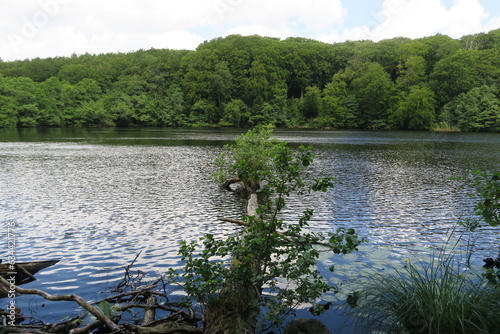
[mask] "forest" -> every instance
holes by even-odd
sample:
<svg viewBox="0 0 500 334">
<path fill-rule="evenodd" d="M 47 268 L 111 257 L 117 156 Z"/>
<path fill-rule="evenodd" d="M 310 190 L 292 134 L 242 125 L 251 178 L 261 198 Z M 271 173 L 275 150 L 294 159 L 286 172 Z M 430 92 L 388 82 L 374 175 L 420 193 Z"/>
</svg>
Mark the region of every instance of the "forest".
<svg viewBox="0 0 500 334">
<path fill-rule="evenodd" d="M 0 62 L 0 127 L 8 128 L 23 127 L 189 127 L 212 126 L 247 127 L 262 124 L 272 124 L 279 127 L 317 127 L 341 129 L 453 130 L 470 131 L 500 131 L 500 29 L 455 39 L 441 34 L 417 39 L 395 38 L 374 42 L 366 40 L 329 44 L 305 38 L 289 38 L 284 40 L 266 37 L 233 35 L 204 42 L 195 51 L 160 49 L 140 50 L 128 53 L 88 54 L 50 58 Z"/>
</svg>

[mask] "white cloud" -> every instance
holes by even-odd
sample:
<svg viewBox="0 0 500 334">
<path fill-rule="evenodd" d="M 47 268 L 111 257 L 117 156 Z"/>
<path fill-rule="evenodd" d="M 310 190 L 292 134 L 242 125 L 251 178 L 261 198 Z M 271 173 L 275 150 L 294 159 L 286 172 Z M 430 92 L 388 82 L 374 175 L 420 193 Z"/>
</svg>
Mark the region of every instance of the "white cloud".
<svg viewBox="0 0 500 334">
<path fill-rule="evenodd" d="M 97 53 L 122 51 L 126 52 L 139 49 L 160 48 L 194 48 L 205 39 L 190 32 L 187 29 L 206 23 L 207 9 L 215 16 L 215 12 L 210 6 L 210 2 L 199 0 L 191 0 L 178 2 L 145 0 L 100 1 L 94 0 L 81 1 L 71 0 L 47 0 L 29 1 L 4 2 L 1 9 L 0 42 L 3 46 L 0 56 L 6 60 L 21 59 L 28 57 L 45 57 L 62 55 L 67 56 L 73 53 Z"/>
<path fill-rule="evenodd" d="M 204 41 L 202 37 L 185 31 L 179 30 L 169 31 L 158 35 L 154 35 L 150 40 L 151 44 L 151 47 L 159 48 L 180 49 L 193 49 Z M 147 47 L 142 47 L 145 49 Z"/>
<path fill-rule="evenodd" d="M 315 38 L 323 31 L 329 31 L 340 25 L 343 21 L 347 14 L 347 10 L 343 7 L 340 0 L 315 0 L 311 1 L 295 0 L 291 0 L 287 1 L 283 0 L 269 1 L 263 0 L 246 1 L 238 0 L 225 0 L 235 2 L 234 6 L 230 7 L 222 7 L 226 10 L 222 13 L 226 27 L 223 34 L 225 36 L 232 34 L 249 35 L 259 34 L 258 35 L 282 38 L 286 38 L 292 36 Z"/>
<path fill-rule="evenodd" d="M 248 0 L 242 1 L 240 0 L 241 4 L 232 8 L 226 12 L 225 20 L 229 23 L 238 22 L 246 22 L 257 26 L 264 25 L 269 27 L 288 26 L 290 19 L 294 19 L 311 30 L 316 31 L 329 28 L 342 22 L 347 13 L 345 8 L 343 8 L 341 0 L 311 0 L 307 1 L 301 0 L 278 0 L 274 1 L 262 0 L 256 0 L 252 1 Z"/>
<path fill-rule="evenodd" d="M 241 25 L 243 26 L 238 26 L 231 28 L 226 31 L 225 36 L 236 34 L 246 36 L 253 35 L 257 35 L 269 37 L 276 37 L 284 39 L 293 35 L 292 30 L 288 28 L 284 25 L 278 28 L 272 28 L 262 25 Z"/>
<path fill-rule="evenodd" d="M 500 16 L 498 16 L 490 19 L 487 25 L 487 29 L 486 30 L 488 31 L 500 28 Z"/>
<path fill-rule="evenodd" d="M 442 33 L 457 38 L 467 34 L 500 28 L 500 17 L 489 16 L 478 0 L 454 0 L 450 8 L 446 8 L 440 0 L 379 0 L 382 10 L 373 13 L 372 19 L 357 27 L 343 28 L 353 14 L 348 13 L 341 0 L 191 0 L 174 1 L 166 0 L 0 0 L 0 57 L 6 60 L 55 56 L 68 56 L 74 53 L 128 52 L 139 49 L 160 48 L 194 49 L 201 41 L 231 34 L 272 36 L 282 38 L 296 36 L 312 38 L 327 42 L 367 39 L 377 40 L 399 36 L 415 38 Z M 362 11 L 363 3 L 376 0 L 357 0 Z"/>
<path fill-rule="evenodd" d="M 482 23 L 487 16 L 487 14 L 481 5 L 478 0 L 454 0 L 453 5 L 448 9 L 442 4 L 440 0 L 384 0 L 383 9 L 378 14 L 378 18 L 371 25 L 363 26 L 351 31 L 346 34 L 359 34 L 360 30 L 365 33 L 367 39 L 378 40 L 402 36 L 412 38 L 416 38 L 433 35 L 437 33 L 442 33 L 448 35 L 453 38 L 458 38 L 464 35 L 486 30 Z"/>
<path fill-rule="evenodd" d="M 459 38 L 465 35 L 478 33 L 500 28 L 500 17 L 493 17 L 485 11 L 479 0 L 454 0 L 450 7 L 446 8 L 440 0 L 384 0 L 380 11 L 368 22 L 363 25 L 340 31 L 332 31 L 318 35 L 318 39 L 327 42 L 339 42 L 347 40 L 354 40 L 369 39 L 375 41 L 402 36 L 412 38 L 417 38 L 434 35 L 438 33 L 445 34 L 453 38 Z"/>
</svg>

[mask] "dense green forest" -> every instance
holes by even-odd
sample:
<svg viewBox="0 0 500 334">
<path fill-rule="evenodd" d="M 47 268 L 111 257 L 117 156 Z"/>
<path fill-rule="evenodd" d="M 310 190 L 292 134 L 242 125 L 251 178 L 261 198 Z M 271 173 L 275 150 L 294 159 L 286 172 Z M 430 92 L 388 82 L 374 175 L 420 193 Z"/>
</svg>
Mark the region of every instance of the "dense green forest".
<svg viewBox="0 0 500 334">
<path fill-rule="evenodd" d="M 352 41 L 330 44 L 302 38 L 281 39 L 256 36 L 245 37 L 234 35 L 205 42 L 194 51 L 161 49 L 141 50 L 135 52 L 49 58 L 7 62 L 0 61 L 0 127 L 191 126 L 252 126 L 261 123 L 271 123 L 277 126 L 307 126 L 366 129 L 401 129 L 458 128 L 465 131 L 500 131 L 500 29 L 455 39 L 440 34 L 419 39 L 397 38 L 379 41 Z"/>
</svg>

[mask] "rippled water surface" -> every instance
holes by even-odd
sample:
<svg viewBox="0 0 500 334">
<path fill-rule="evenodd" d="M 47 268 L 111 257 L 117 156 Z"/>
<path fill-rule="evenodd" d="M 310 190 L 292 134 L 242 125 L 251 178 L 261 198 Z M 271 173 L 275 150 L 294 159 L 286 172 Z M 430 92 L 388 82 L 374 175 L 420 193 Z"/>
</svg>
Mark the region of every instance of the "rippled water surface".
<svg viewBox="0 0 500 334">
<path fill-rule="evenodd" d="M 60 263 L 37 274 L 38 280 L 25 286 L 44 289 L 50 293 L 76 293 L 90 300 L 100 299 L 99 293 L 123 278 L 124 268 L 142 251 L 133 269 L 162 274 L 170 267 L 178 268 L 180 264 L 177 249 L 179 240 L 196 238 L 208 232 L 223 236 L 235 231 L 236 227 L 217 221 L 220 216 L 239 218 L 245 205 L 238 197 L 220 190 L 209 177 L 213 159 L 242 131 L 223 129 L 123 129 L 86 130 L 62 129 L 42 130 L 27 129 L 23 130 L 0 130 L 0 219 L 4 222 L 16 222 L 16 252 L 19 261 L 59 258 Z M 300 200 L 292 199 L 286 213 L 291 220 L 305 207 L 315 208 L 316 213 L 310 227 L 316 231 L 330 232 L 341 226 L 356 228 L 359 234 L 370 240 L 370 247 L 392 245 L 397 253 L 418 243 L 430 246 L 442 244 L 457 220 L 470 214 L 472 199 L 466 196 L 449 177 L 475 168 L 497 170 L 500 165 L 500 134 L 329 131 L 309 130 L 276 130 L 276 136 L 294 145 L 313 145 L 316 157 L 310 176 L 335 176 L 335 188 L 327 193 L 315 194 Z M 17 302 L 38 316 L 55 322 L 69 311 L 63 306 L 49 305 L 34 297 L 21 297 Z M 495 229 L 482 234 L 478 243 L 478 255 L 490 256 L 496 251 L 499 240 Z M 66 307 L 76 308 L 70 302 Z"/>
</svg>

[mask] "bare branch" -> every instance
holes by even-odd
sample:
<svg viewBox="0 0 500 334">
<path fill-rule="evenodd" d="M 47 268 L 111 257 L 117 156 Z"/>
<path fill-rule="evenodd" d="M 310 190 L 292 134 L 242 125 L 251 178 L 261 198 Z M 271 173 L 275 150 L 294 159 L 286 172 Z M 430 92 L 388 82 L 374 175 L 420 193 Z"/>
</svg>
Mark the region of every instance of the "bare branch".
<svg viewBox="0 0 500 334">
<path fill-rule="evenodd" d="M 105 315 L 97 309 L 77 295 L 73 294 L 69 295 L 51 295 L 44 291 L 36 289 L 25 289 L 16 286 L 15 291 L 21 294 L 38 295 L 48 300 L 53 301 L 74 301 L 87 311 L 93 315 L 99 320 L 107 326 L 109 330 L 114 331 L 120 330 L 120 327 L 112 321 Z M 0 276 L 0 283 L 9 288 L 10 288 L 10 283 L 4 278 Z"/>
</svg>

